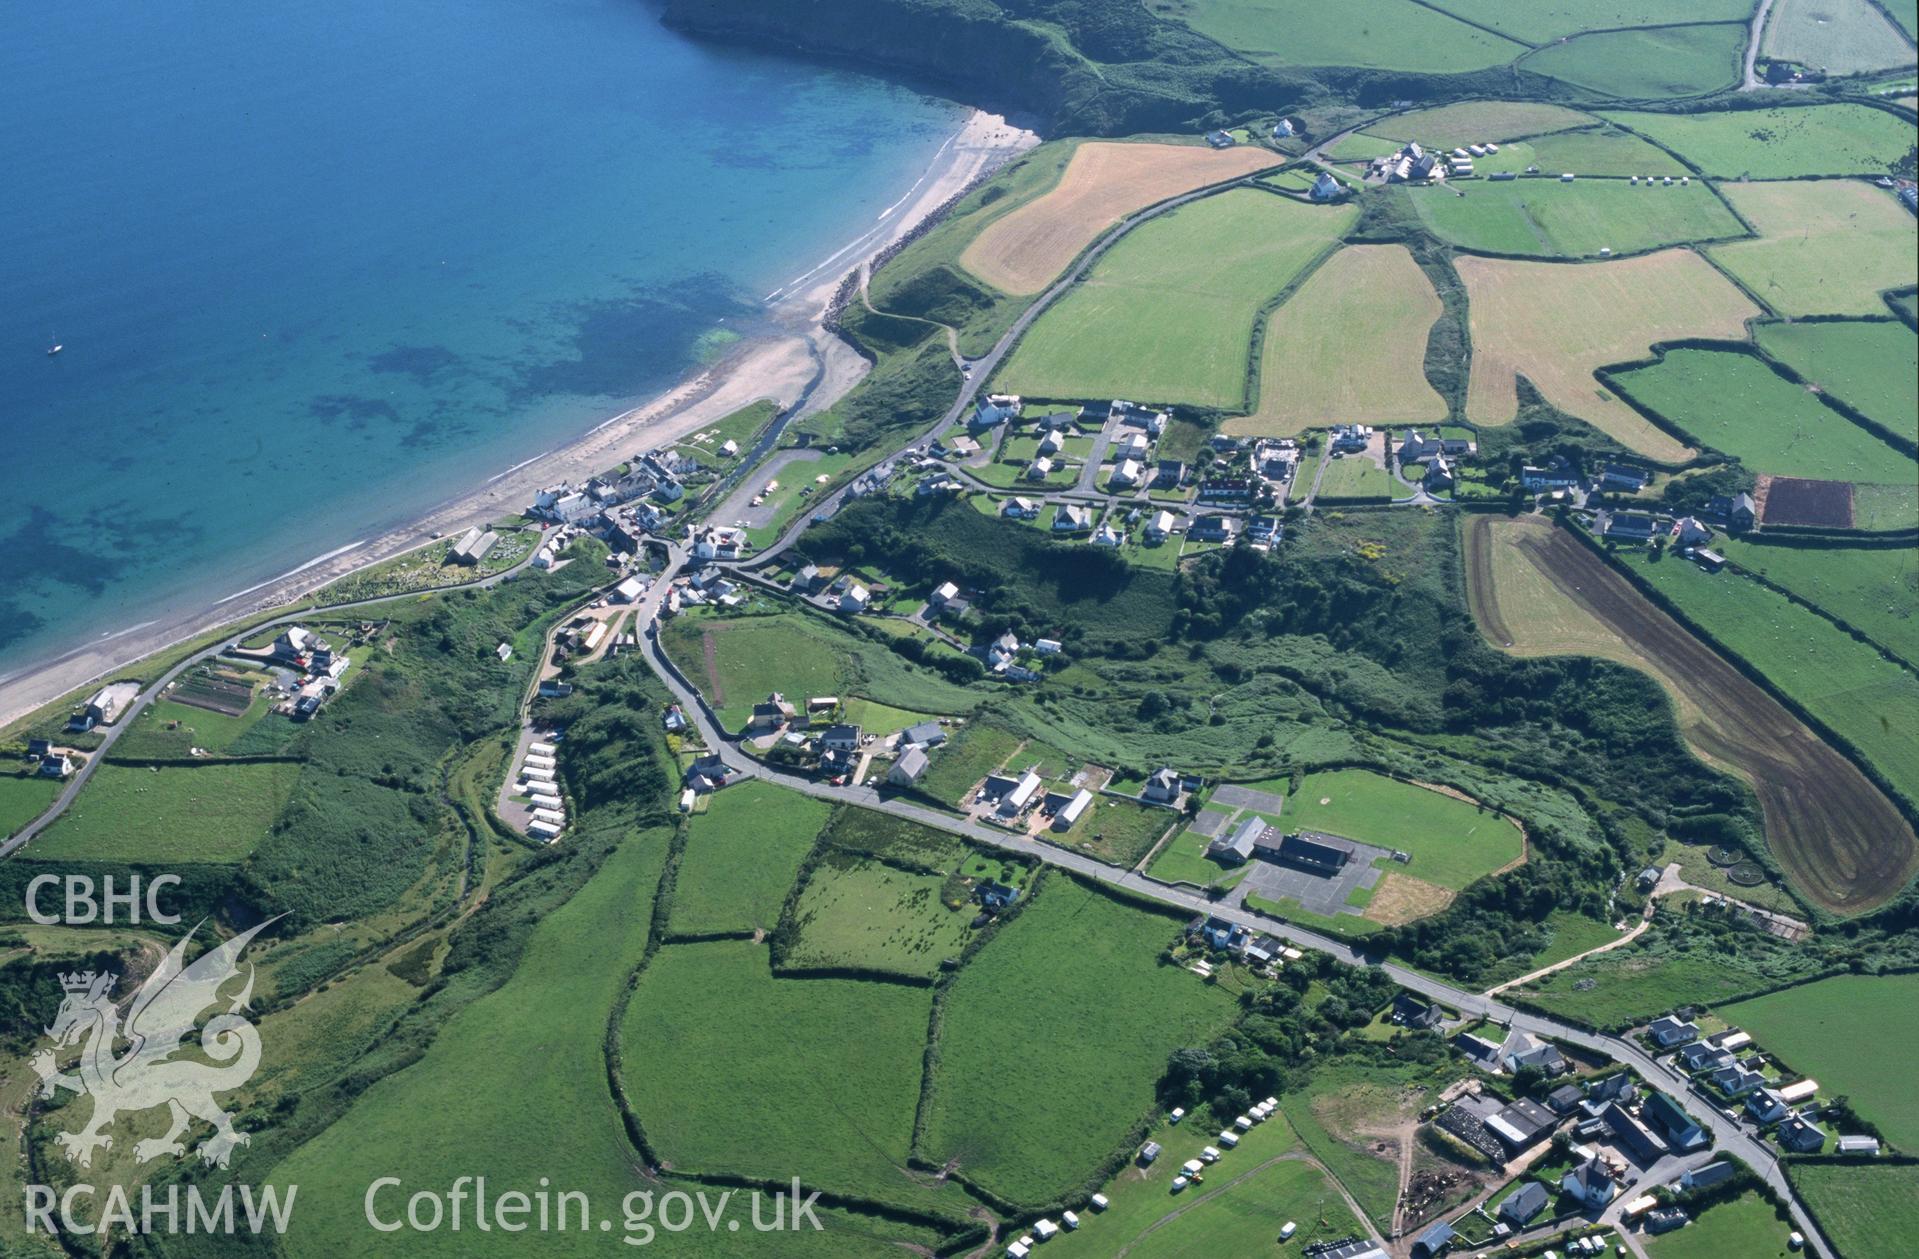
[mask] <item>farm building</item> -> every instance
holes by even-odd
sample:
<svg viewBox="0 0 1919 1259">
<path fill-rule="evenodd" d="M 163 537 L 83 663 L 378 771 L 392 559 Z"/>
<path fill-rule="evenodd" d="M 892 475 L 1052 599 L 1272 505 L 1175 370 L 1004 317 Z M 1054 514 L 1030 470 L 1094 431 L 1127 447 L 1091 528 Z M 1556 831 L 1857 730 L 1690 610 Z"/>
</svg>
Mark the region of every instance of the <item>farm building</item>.
<svg viewBox="0 0 1919 1259">
<path fill-rule="evenodd" d="M 1258 842 L 1272 829 L 1262 818 L 1253 815 L 1243 821 L 1229 833 L 1215 838 L 1208 845 L 1207 856 L 1223 865 L 1230 866 L 1242 865 L 1252 859 Z"/>
<path fill-rule="evenodd" d="M 1073 826 L 1092 804 L 1093 796 L 1089 790 L 1082 788 L 1064 805 L 1056 811 L 1053 823 L 1053 829 L 1063 831 Z"/>
<path fill-rule="evenodd" d="M 1278 850 L 1277 861 L 1314 873 L 1329 876 L 1338 874 L 1355 853 L 1353 842 L 1338 837 L 1311 831 L 1302 831 L 1285 837 Z"/>
</svg>

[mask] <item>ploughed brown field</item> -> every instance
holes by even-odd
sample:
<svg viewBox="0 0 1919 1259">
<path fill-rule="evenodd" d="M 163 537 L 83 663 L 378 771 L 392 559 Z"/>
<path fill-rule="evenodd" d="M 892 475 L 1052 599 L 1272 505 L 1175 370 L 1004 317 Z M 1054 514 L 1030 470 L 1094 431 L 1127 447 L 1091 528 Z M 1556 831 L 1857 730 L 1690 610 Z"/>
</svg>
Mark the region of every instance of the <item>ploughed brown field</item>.
<svg viewBox="0 0 1919 1259">
<path fill-rule="evenodd" d="M 1853 523 L 1853 485 L 1849 482 L 1787 477 L 1762 477 L 1755 493 L 1761 524 L 1840 528 L 1850 528 Z"/>
<path fill-rule="evenodd" d="M 1094 240 L 1129 214 L 1185 192 L 1283 164 L 1284 156 L 1256 146 L 1244 145 L 1222 150 L 1193 145 L 1091 141 L 1078 146 L 1055 188 L 989 224 L 959 257 L 963 267 L 1008 294 L 1023 295 L 1041 292 Z"/>
<path fill-rule="evenodd" d="M 1780 703 L 1652 603 L 1582 543 L 1545 521 L 1476 515 L 1464 522 L 1470 600 L 1475 618 L 1494 645 L 1524 655 L 1592 655 L 1629 664 L 1655 677 L 1672 694 L 1686 741 L 1707 760 L 1735 771 L 1751 783 L 1761 808 L 1768 843 L 1784 871 L 1810 900 L 1836 913 L 1855 914 L 1877 907 L 1899 892 L 1919 864 L 1919 839 L 1893 805 L 1852 763 L 1823 741 Z"/>
</svg>

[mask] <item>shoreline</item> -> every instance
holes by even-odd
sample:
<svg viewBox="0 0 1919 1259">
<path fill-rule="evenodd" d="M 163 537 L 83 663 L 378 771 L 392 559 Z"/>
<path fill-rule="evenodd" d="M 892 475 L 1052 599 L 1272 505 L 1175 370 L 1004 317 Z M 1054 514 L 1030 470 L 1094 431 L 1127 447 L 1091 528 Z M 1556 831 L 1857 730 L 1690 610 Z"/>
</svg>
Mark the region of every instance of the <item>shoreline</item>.
<svg viewBox="0 0 1919 1259">
<path fill-rule="evenodd" d="M 335 581 L 430 541 L 519 511 L 539 488 L 560 480 L 584 480 L 647 448 L 668 444 L 758 400 L 772 400 L 785 409 L 806 398 L 798 417 L 830 407 L 863 379 L 869 364 L 825 325 L 831 305 L 844 280 L 910 232 L 974 181 L 1039 142 L 1036 136 L 984 111 L 972 110 L 915 181 L 865 232 L 767 295 L 766 332 L 750 337 L 656 396 L 601 421 L 568 442 L 521 461 L 466 491 L 356 541 L 314 557 L 280 575 L 175 615 L 108 631 L 73 649 L 0 678 L 0 726 L 11 725 L 41 707 L 158 653 L 227 625 L 294 602 Z"/>
</svg>

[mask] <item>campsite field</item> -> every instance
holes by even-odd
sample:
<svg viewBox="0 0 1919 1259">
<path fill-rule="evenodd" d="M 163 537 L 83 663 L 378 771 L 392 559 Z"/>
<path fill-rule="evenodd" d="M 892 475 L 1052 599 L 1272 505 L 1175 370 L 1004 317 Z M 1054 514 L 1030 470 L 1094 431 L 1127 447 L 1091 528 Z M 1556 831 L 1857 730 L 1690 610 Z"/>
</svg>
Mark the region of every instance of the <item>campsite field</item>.
<svg viewBox="0 0 1919 1259">
<path fill-rule="evenodd" d="M 1522 173 L 1537 165 L 1541 176 L 1554 178 L 1563 173 L 1574 173 L 1583 179 L 1592 176 L 1618 176 L 1680 177 L 1691 174 L 1686 166 L 1675 157 L 1638 136 L 1620 129 L 1603 126 L 1502 143 L 1499 152 L 1475 159 L 1475 170 L 1481 176 L 1502 172 Z"/>
<path fill-rule="evenodd" d="M 1428 337 L 1443 308 L 1430 283 L 1404 245 L 1373 245 L 1345 247 L 1328 259 L 1269 318 L 1263 339 L 1257 407 L 1252 414 L 1227 421 L 1223 429 L 1232 434 L 1285 436 L 1359 415 L 1378 425 L 1434 423 L 1447 417 L 1447 404 L 1424 376 L 1423 365 Z"/>
<path fill-rule="evenodd" d="M 1815 1160 L 1793 1162 L 1789 1176 L 1829 1239 L 1846 1255 L 1868 1258 L 1906 1254 L 1919 1224 L 1919 1163 L 1864 1165 Z"/>
<path fill-rule="evenodd" d="M 1615 97 L 1632 100 L 1703 95 L 1737 82 L 1748 31 L 1744 22 L 1597 31 L 1547 46 L 1519 61 L 1520 68 Z"/>
<path fill-rule="evenodd" d="M 1912 46 L 1873 0 L 1778 0 L 1768 18 L 1760 47 L 1763 55 L 1843 75 L 1912 65 L 1914 58 Z"/>
<path fill-rule="evenodd" d="M 1761 807 L 1768 845 L 1784 870 L 1812 900 L 1837 913 L 1859 913 L 1895 896 L 1919 862 L 1919 842 L 1884 793 L 1780 703 L 1652 603 L 1574 537 L 1541 523 L 1496 521 L 1482 516 L 1466 523 L 1466 562 L 1472 612 L 1492 644 L 1523 654 L 1599 656 L 1642 669 L 1663 683 L 1675 701 L 1682 733 L 1695 751 L 1749 779 Z M 1712 580 L 1689 565 L 1669 559 L 1645 569 L 1688 573 Z"/>
<path fill-rule="evenodd" d="M 797 939 L 782 965 L 798 969 L 854 968 L 927 978 L 937 974 L 943 960 L 957 958 L 969 937 L 976 906 L 948 909 L 940 899 L 946 879 L 939 875 L 910 873 L 869 859 L 833 855 L 816 868 L 794 909 Z"/>
<path fill-rule="evenodd" d="M 1911 148 L 1911 125 L 1894 113 L 1861 104 L 1845 103 L 1750 110 L 1669 114 L 1622 111 L 1603 115 L 1683 155 L 1711 177 L 1774 179 L 1801 178 L 1808 175 L 1856 175 L 1884 173 Z"/>
<path fill-rule="evenodd" d="M 1826 322 L 1760 323 L 1754 329 L 1755 340 L 1762 349 L 1828 393 L 1848 403 L 1893 432 L 1919 440 L 1919 335 L 1895 320 Z"/>
<path fill-rule="evenodd" d="M 1634 558 L 1635 570 L 1721 641 L 1856 748 L 1908 799 L 1919 799 L 1919 679 L 1823 619 L 1752 580 L 1728 573 L 1708 574 L 1687 563 Z M 1880 841 L 1880 853 L 1860 855 L 1861 863 L 1881 867 L 1890 851 L 1898 850 L 1908 875 L 1913 862 L 1909 828 L 1901 827 L 1889 834 L 1901 836 L 1901 842 Z M 1842 878 L 1846 863 L 1834 856 L 1827 861 Z"/>
<path fill-rule="evenodd" d="M 1517 416 L 1516 374 L 1523 374 L 1555 405 L 1590 422 L 1633 449 L 1660 461 L 1680 461 L 1692 452 L 1599 385 L 1592 375 L 1597 367 L 1645 356 L 1652 343 L 1684 337 L 1741 338 L 1746 320 L 1761 312 L 1702 258 L 1687 249 L 1601 263 L 1571 264 L 1460 257 L 1455 263 L 1471 299 L 1470 328 L 1475 351 L 1468 391 L 1468 417 L 1479 423 L 1505 424 Z"/>
<path fill-rule="evenodd" d="M 1480 101 L 1459 103 L 1408 112 L 1367 125 L 1368 134 L 1400 142 L 1415 141 L 1432 147 L 1449 148 L 1490 141 L 1496 142 L 1592 125 L 1592 115 L 1558 105 L 1535 102 Z"/>
<path fill-rule="evenodd" d="M 84 793 L 24 854 L 28 860 L 226 863 L 243 861 L 263 839 L 292 794 L 301 767 L 279 762 L 238 762 L 169 767 L 161 769 L 107 764 L 96 770 Z"/>
<path fill-rule="evenodd" d="M 1524 52 L 1524 45 L 1406 0 L 1353 0 L 1338 9 L 1290 4 L 1285 0 L 1170 0 L 1160 11 L 1179 18 L 1204 35 L 1263 64 L 1373 67 L 1415 72 L 1450 73 L 1503 64 Z"/>
<path fill-rule="evenodd" d="M 960 265 L 981 279 L 1013 295 L 1035 295 L 1057 278 L 1086 247 L 1127 215 L 1179 194 L 1283 163 L 1284 157 L 1257 147 L 1239 146 L 1219 152 L 1200 145 L 1091 141 L 1077 146 L 1054 187 L 987 224 L 959 254 Z"/>
<path fill-rule="evenodd" d="M 1897 484 L 1913 482 L 1919 473 L 1913 459 L 1821 402 L 1818 397 L 1782 378 L 1760 359 L 1745 353 L 1686 348 L 1669 351 L 1658 363 L 1606 376 L 1607 383 L 1642 406 L 1662 416 L 1699 442 L 1735 456 L 1753 471 L 1813 479 Z"/>
<path fill-rule="evenodd" d="M 1645 1246 L 1650 1259 L 1721 1259 L 1726 1256 L 1737 1256 L 1741 1259 L 1790 1259 L 1799 1252 L 1787 1243 L 1793 1226 L 1774 1206 L 1755 1192 L 1748 1192 L 1732 1200 L 1712 1205 L 1684 1228 L 1648 1239 Z"/>
<path fill-rule="evenodd" d="M 994 383 L 1004 391 L 1045 398 L 1125 398 L 1163 400 L 1225 408 L 1244 406 L 1249 349 L 1256 315 L 1329 246 L 1354 218 L 1354 208 L 1305 205 L 1267 192 L 1241 188 L 1191 203 L 1130 233 L 1100 260 L 1083 282 L 1042 315 L 1021 340 Z"/>
<path fill-rule="evenodd" d="M 1414 860 L 1404 870 L 1424 881 L 1455 890 L 1524 856 L 1522 833 L 1503 817 L 1462 799 L 1365 770 L 1349 769 L 1306 774 L 1298 790 L 1288 794 L 1281 822 L 1288 833 L 1298 829 L 1318 830 L 1373 845 L 1409 852 Z M 1289 786 L 1284 780 L 1249 784 L 1252 789 L 1279 792 Z"/>
<path fill-rule="evenodd" d="M 1914 250 L 1912 218 L 1887 191 L 1853 181 L 1790 181 L 1725 185 L 1724 190 L 1733 205 L 1760 232 L 1760 239 L 1711 246 L 1710 255 L 1776 311 L 1788 315 L 1884 313 L 1882 290 L 1919 283 L 1919 251 Z"/>
<path fill-rule="evenodd" d="M 1621 179 L 1581 180 L 1568 184 L 1555 177 L 1532 177 L 1497 183 L 1476 179 L 1405 190 L 1422 221 L 1440 238 L 1465 249 L 1494 253 L 1555 257 L 1590 256 L 1606 248 L 1617 254 L 1636 253 L 1677 243 L 1743 237 L 1747 230 L 1703 180 L 1686 185 L 1633 184 Z"/>
<path fill-rule="evenodd" d="M 1825 1096 L 1843 1095 L 1895 1145 L 1908 1150 L 1919 1147 L 1919 1102 L 1897 1056 L 1885 1052 L 1885 1045 L 1911 1043 L 1919 1034 L 1919 974 L 1880 975 L 1841 975 L 1719 1008 L 1715 1013 L 1750 1032 L 1763 1050 L 1796 1073 L 1816 1077 Z M 1854 1034 L 1861 1025 L 1873 1027 L 1874 1037 Z"/>
<path fill-rule="evenodd" d="M 746 782 L 710 796 L 706 811 L 694 817 L 678 867 L 667 931 L 674 937 L 744 934 L 774 928 L 800 865 L 829 816 L 828 804 L 760 782 Z"/>
<path fill-rule="evenodd" d="M 1919 663 L 1919 553 L 1910 547 L 1841 548 L 1764 545 L 1745 538 L 1721 538 L 1714 543 L 1729 559 L 1836 616 L 1909 661 Z"/>
<path fill-rule="evenodd" d="M 943 996 L 938 1058 L 922 1156 L 942 1165 L 954 1161 L 959 1174 L 1014 1202 L 1042 1204 L 1072 1190 L 1129 1135 L 1153 1106 L 1155 1085 L 1173 1048 L 1205 1042 L 1235 1017 L 1230 996 L 1178 968 L 1161 966 L 1156 957 L 1178 931 L 1176 919 L 1126 904 L 1055 873 L 1003 932 L 971 960 Z"/>
<path fill-rule="evenodd" d="M 932 994 L 927 988 L 847 979 L 778 979 L 771 974 L 765 945 L 744 940 L 668 946 L 658 951 L 642 973 L 620 1027 L 626 1094 L 644 1132 L 668 1163 L 684 1170 L 778 1180 L 802 1173 L 807 1184 L 903 1205 L 933 1206 L 937 1192 L 906 1171 Z"/>
</svg>

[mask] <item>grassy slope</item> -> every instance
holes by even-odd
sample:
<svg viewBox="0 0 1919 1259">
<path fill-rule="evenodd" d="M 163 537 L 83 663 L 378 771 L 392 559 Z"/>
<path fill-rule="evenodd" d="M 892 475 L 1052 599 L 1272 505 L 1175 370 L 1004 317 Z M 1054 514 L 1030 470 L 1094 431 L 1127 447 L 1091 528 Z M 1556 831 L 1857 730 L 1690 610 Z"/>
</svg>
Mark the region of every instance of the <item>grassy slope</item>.
<svg viewBox="0 0 1919 1259">
<path fill-rule="evenodd" d="M 0 835 L 9 835 L 46 811 L 61 788 L 58 781 L 23 772 L 17 773 L 0 774 Z"/>
<path fill-rule="evenodd" d="M 1776 179 L 1820 175 L 1881 174 L 1912 147 L 1911 125 L 1888 111 L 1848 103 L 1831 105 L 1683 114 L 1612 112 L 1603 115 L 1645 135 L 1690 159 L 1707 175 L 1730 178 Z"/>
<path fill-rule="evenodd" d="M 994 382 L 997 388 L 1037 397 L 1069 399 L 1121 397 L 1231 407 L 1243 402 L 1248 351 L 1255 315 L 1352 221 L 1353 209 L 1308 206 L 1255 190 L 1235 190 L 1190 204 L 1131 233 L 1101 259 L 1087 278 L 1036 322 Z"/>
<path fill-rule="evenodd" d="M 679 863 L 668 930 L 673 935 L 704 935 L 773 929 L 800 864 L 828 817 L 829 807 L 820 801 L 758 782 L 746 782 L 711 796 L 706 812 L 693 819 L 684 854 Z"/>
<path fill-rule="evenodd" d="M 1755 340 L 1763 349 L 1827 392 L 1843 400 L 1892 430 L 1919 439 L 1919 337 L 1902 324 L 1887 321 L 1849 322 L 1765 323 L 1755 326 Z"/>
<path fill-rule="evenodd" d="M 1913 48 L 1872 0 L 1779 0 L 1768 19 L 1761 50 L 1766 55 L 1843 75 L 1913 65 Z"/>
<path fill-rule="evenodd" d="M 1748 31 L 1742 24 L 1727 24 L 1597 32 L 1550 45 L 1519 63 L 1524 69 L 1623 99 L 1694 96 L 1729 86 L 1737 80 Z"/>
<path fill-rule="evenodd" d="M 1592 116 L 1560 105 L 1531 102 L 1484 101 L 1454 104 L 1402 114 L 1368 125 L 1368 134 L 1399 141 L 1414 140 L 1429 146 L 1446 148 L 1553 132 L 1592 124 Z"/>
<path fill-rule="evenodd" d="M 74 806 L 30 848 L 29 856 L 37 860 L 98 860 L 232 862 L 244 860 L 262 840 L 289 797 L 301 767 L 273 762 L 222 764 L 156 769 L 108 764 L 98 768 Z"/>
<path fill-rule="evenodd" d="M 1887 1139 L 1905 1149 L 1919 1148 L 1919 1103 L 1897 1056 L 1884 1051 L 1887 1044 L 1909 1044 L 1919 1037 L 1919 974 L 1878 976 L 1843 975 L 1720 1008 L 1717 1013 L 1749 1031 L 1764 1049 L 1794 1070 L 1818 1078 L 1823 1095 L 1847 1095 L 1861 1115 L 1878 1125 Z M 1863 1024 L 1874 1029 L 1870 1037 L 1854 1034 Z"/>
<path fill-rule="evenodd" d="M 1792 1230 L 1790 1223 L 1781 1218 L 1773 1206 L 1753 1192 L 1712 1207 L 1682 1229 L 1649 1240 L 1646 1249 L 1652 1259 L 1722 1259 L 1736 1255 L 1740 1259 L 1787 1259 L 1796 1253 L 1787 1243 Z"/>
<path fill-rule="evenodd" d="M 1910 661 L 1919 663 L 1919 553 L 1908 547 L 1860 549 L 1763 546 L 1735 538 L 1723 538 L 1714 544 L 1736 563 L 1834 614 Z"/>
<path fill-rule="evenodd" d="M 1508 62 L 1526 50 L 1520 43 L 1486 32 L 1405 0 L 1354 0 L 1338 8 L 1296 5 L 1284 0 L 1188 0 L 1176 11 L 1192 28 L 1265 64 L 1359 66 L 1437 73 L 1465 71 Z"/>
<path fill-rule="evenodd" d="M 1526 42 L 1541 44 L 1582 31 L 1653 25 L 1680 22 L 1738 21 L 1750 17 L 1754 0 L 1527 0 L 1523 4 L 1508 0 L 1437 0 L 1436 6 L 1457 16 L 1485 24 Z"/>
<path fill-rule="evenodd" d="M 1536 164 L 1542 174 L 1555 176 L 1569 171 L 1580 176 L 1619 176 L 1680 177 L 1690 173 L 1681 161 L 1636 135 L 1607 127 L 1565 132 L 1502 144 L 1498 153 L 1475 159 L 1475 171 L 1482 176 L 1500 172 L 1523 173 Z"/>
<path fill-rule="evenodd" d="M 966 966 L 947 994 L 932 1109 L 921 1154 L 938 1163 L 956 1160 L 961 1172 L 991 1191 L 1020 1202 L 1044 1203 L 1075 1187 L 1086 1171 L 1108 1155 L 1153 1105 L 1154 1086 L 1171 1049 L 1204 1042 L 1233 1017 L 1230 999 L 1182 970 L 1158 965 L 1156 955 L 1177 931 L 1173 920 L 1126 906 L 1056 875 L 1019 917 Z"/>
</svg>

